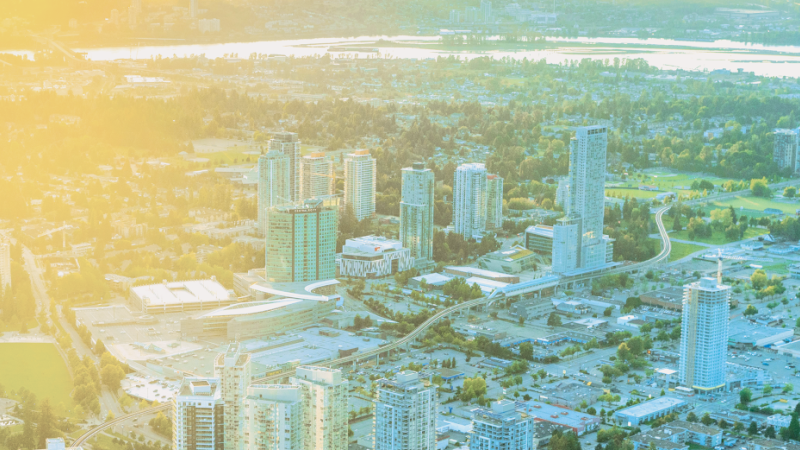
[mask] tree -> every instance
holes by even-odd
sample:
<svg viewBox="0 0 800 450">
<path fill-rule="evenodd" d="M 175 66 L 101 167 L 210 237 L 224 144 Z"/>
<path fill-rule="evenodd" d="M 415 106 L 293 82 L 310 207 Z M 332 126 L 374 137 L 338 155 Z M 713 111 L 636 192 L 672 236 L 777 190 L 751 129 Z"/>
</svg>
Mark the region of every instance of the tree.
<svg viewBox="0 0 800 450">
<path fill-rule="evenodd" d="M 715 421 L 710 417 L 709 413 L 705 413 L 701 419 L 701 422 L 703 425 L 710 426 L 710 425 L 715 423 Z"/>
<path fill-rule="evenodd" d="M 793 385 L 790 383 L 786 383 L 783 388 L 782 391 L 784 394 L 787 394 L 793 391 Z"/>
<path fill-rule="evenodd" d="M 749 304 L 743 313 L 744 316 L 750 316 L 757 315 L 758 313 L 758 309 L 756 308 L 751 304 Z"/>
<path fill-rule="evenodd" d="M 695 423 L 699 420 L 698 419 L 696 415 L 693 411 L 690 411 L 687 415 L 686 419 L 688 422 Z"/>
<path fill-rule="evenodd" d="M 788 430 L 788 435 L 789 439 L 796 440 L 800 439 L 800 422 L 797 414 L 792 414 L 792 418 L 789 425 Z"/>
<path fill-rule="evenodd" d="M 102 368 L 100 374 L 103 384 L 109 387 L 112 392 L 116 392 L 120 387 L 121 380 L 125 378 L 125 373 L 123 369 L 117 365 L 113 364 L 109 364 Z"/>
<path fill-rule="evenodd" d="M 60 434 L 55 427 L 55 423 L 57 419 L 54 414 L 50 405 L 49 399 L 44 399 L 41 404 L 40 409 L 38 425 L 37 429 L 38 433 L 38 448 L 47 448 L 46 439 L 56 437 Z"/>
<path fill-rule="evenodd" d="M 759 434 L 758 433 L 758 427 L 755 421 L 751 421 L 747 431 L 748 435 L 752 435 L 751 436 Z"/>
<path fill-rule="evenodd" d="M 723 429 L 727 429 L 730 425 L 724 419 L 720 419 L 718 423 L 718 426 Z"/>
<path fill-rule="evenodd" d="M 766 178 L 760 179 L 752 179 L 750 186 L 753 196 L 760 197 L 764 197 L 768 198 L 772 196 L 772 192 L 768 186 L 768 182 Z"/>
<path fill-rule="evenodd" d="M 772 393 L 772 386 L 767 384 L 768 385 L 765 385 L 763 389 L 763 393 L 764 395 L 768 395 Z"/>
<path fill-rule="evenodd" d="M 787 198 L 793 198 L 796 194 L 797 193 L 797 189 L 793 186 L 789 186 L 785 188 L 783 192 L 783 196 Z"/>
<path fill-rule="evenodd" d="M 752 287 L 756 290 L 760 290 L 767 286 L 768 280 L 767 276 L 764 270 L 760 269 L 756 269 L 753 273 L 750 278 Z"/>
<path fill-rule="evenodd" d="M 741 433 L 745 429 L 744 424 L 738 421 L 734 423 L 734 431 Z"/>
<path fill-rule="evenodd" d="M 677 232 L 682 230 L 681 219 L 680 215 L 676 215 L 673 221 L 673 231 L 675 231 Z"/>
<path fill-rule="evenodd" d="M 547 325 L 553 327 L 562 325 L 561 317 L 557 314 L 555 312 L 551 312 L 549 316 L 547 321 Z"/>
<path fill-rule="evenodd" d="M 560 430 L 555 430 L 552 435 L 548 447 L 549 450 L 581 450 L 581 445 L 576 434 L 570 431 L 565 433 Z"/>
<path fill-rule="evenodd" d="M 752 397 L 752 393 L 750 389 L 749 388 L 745 388 L 740 391 L 740 403 L 745 404 L 747 404 L 751 401 Z"/>
<path fill-rule="evenodd" d="M 772 439 L 776 438 L 776 431 L 773 425 L 769 425 L 766 429 L 764 433 L 764 436 L 768 438 Z"/>
<path fill-rule="evenodd" d="M 531 360 L 533 356 L 533 346 L 531 342 L 524 342 L 519 345 L 519 352 L 521 357 L 527 360 Z"/>
</svg>

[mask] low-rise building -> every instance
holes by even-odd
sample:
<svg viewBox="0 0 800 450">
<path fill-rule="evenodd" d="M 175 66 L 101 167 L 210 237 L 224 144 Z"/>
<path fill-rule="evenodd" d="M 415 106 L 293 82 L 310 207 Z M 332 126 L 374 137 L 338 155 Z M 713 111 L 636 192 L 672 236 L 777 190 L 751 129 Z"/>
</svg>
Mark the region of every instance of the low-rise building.
<svg viewBox="0 0 800 450">
<path fill-rule="evenodd" d="M 584 412 L 575 411 L 561 407 L 551 405 L 538 401 L 531 400 L 526 402 L 517 402 L 517 410 L 534 417 L 534 421 L 539 422 L 549 422 L 563 427 L 574 432 L 579 436 L 597 429 L 601 421 L 600 418 Z"/>
<path fill-rule="evenodd" d="M 255 301 L 235 304 L 181 320 L 181 337 L 185 339 L 195 339 L 219 336 L 223 336 L 227 339 L 238 341 L 246 339 L 281 333 L 294 329 L 308 326 L 319 322 L 334 311 L 336 302 L 332 300 L 325 301 L 307 300 L 292 298 L 284 298 L 266 301 Z"/>
<path fill-rule="evenodd" d="M 130 304 L 135 311 L 150 314 L 181 312 L 215 309 L 230 305 L 237 301 L 237 297 L 213 278 L 209 280 L 201 280 L 170 282 L 131 287 L 129 298 Z"/>
<path fill-rule="evenodd" d="M 553 239 L 553 227 L 545 225 L 537 225 L 529 227 L 525 230 L 525 247 L 535 253 L 549 257 L 552 255 Z"/>
<path fill-rule="evenodd" d="M 671 286 L 666 288 L 641 294 L 639 297 L 643 304 L 659 307 L 675 311 L 682 311 L 683 289 L 681 286 Z"/>
<path fill-rule="evenodd" d="M 377 236 L 364 236 L 359 238 L 347 239 L 341 253 L 336 260 L 338 276 L 372 279 L 384 277 L 413 268 L 414 260 L 409 249 L 403 248 L 401 242 Z"/>
<path fill-rule="evenodd" d="M 689 405 L 685 401 L 674 397 L 663 396 L 615 412 L 613 416 L 614 420 L 618 425 L 625 426 L 637 426 L 642 423 L 668 415 L 675 411 L 679 411 Z"/>
<path fill-rule="evenodd" d="M 482 278 L 493 281 L 506 283 L 515 284 L 520 282 L 520 277 L 517 276 L 479 268 L 463 266 L 447 266 L 443 269 L 445 273 L 462 277 L 467 278 L 473 277 Z"/>
<path fill-rule="evenodd" d="M 536 269 L 535 258 L 535 253 L 525 248 L 515 246 L 508 250 L 503 250 L 489 253 L 478 260 L 478 266 L 482 269 L 493 271 L 498 271 L 509 274 L 517 274 L 526 271 L 532 271 Z"/>
<path fill-rule="evenodd" d="M 544 393 L 539 395 L 540 400 L 556 405 L 560 405 L 572 409 L 576 409 L 584 402 L 589 405 L 596 403 L 598 399 L 603 393 L 601 389 L 585 385 L 579 381 L 573 380 L 564 380 L 548 384 L 542 387 Z"/>
</svg>

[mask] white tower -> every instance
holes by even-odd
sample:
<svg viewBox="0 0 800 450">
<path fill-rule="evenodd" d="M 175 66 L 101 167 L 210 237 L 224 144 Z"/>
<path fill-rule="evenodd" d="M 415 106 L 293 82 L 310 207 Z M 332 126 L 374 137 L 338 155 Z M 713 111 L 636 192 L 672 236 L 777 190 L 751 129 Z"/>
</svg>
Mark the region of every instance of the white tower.
<svg viewBox="0 0 800 450">
<path fill-rule="evenodd" d="M 344 200 L 345 206 L 351 207 L 356 218 L 359 221 L 373 216 L 375 212 L 376 170 L 376 160 L 371 157 L 368 150 L 360 150 L 347 155 L 344 161 L 344 175 L 345 179 L 344 192 Z"/>
<path fill-rule="evenodd" d="M 348 393 L 349 385 L 347 380 L 342 378 L 341 370 L 321 367 L 301 366 L 297 368 L 295 377 L 290 378 L 291 383 L 300 387 L 302 394 L 304 413 L 304 446 L 306 450 L 346 450 L 348 446 Z"/>
<path fill-rule="evenodd" d="M 502 449 L 529 450 L 533 448 L 534 418 L 517 412 L 515 408 L 515 402 L 508 400 L 503 400 L 491 403 L 491 408 L 479 408 L 473 411 L 472 428 L 469 446 L 469 450 L 489 450 Z"/>
<path fill-rule="evenodd" d="M 300 158 L 300 196 L 302 200 L 333 195 L 335 187 L 335 175 L 331 158 L 322 153 L 313 153 Z"/>
<path fill-rule="evenodd" d="M 184 378 L 184 379 L 173 403 L 173 450 L 196 450 L 200 449 L 217 450 L 219 443 L 223 441 L 222 431 L 225 415 L 219 379 L 215 378 L 196 378 Z"/>
<path fill-rule="evenodd" d="M 436 446 L 436 430 L 437 398 L 435 386 L 425 387 L 416 372 L 405 371 L 396 374 L 396 381 L 382 379 L 378 381 L 377 399 L 375 400 L 374 445 L 374 450 L 404 450 L 408 449 L 423 450 L 434 450 Z"/>
<path fill-rule="evenodd" d="M 453 204 L 453 223 L 455 232 L 461 234 L 467 239 L 480 236 L 485 232 L 486 222 L 486 208 L 487 174 L 484 164 L 476 163 L 470 163 L 459 166 L 456 171 L 454 177 Z"/>
<path fill-rule="evenodd" d="M 717 279 L 708 277 L 684 286 L 681 333 L 679 377 L 681 383 L 688 387 L 704 392 L 715 391 L 725 387 L 729 318 L 729 302 L 731 294 L 731 287 L 720 284 Z"/>
<path fill-rule="evenodd" d="M 571 143 L 568 194 L 561 197 L 568 198 L 568 207 L 563 208 L 570 214 L 554 227 L 554 239 L 556 235 L 572 235 L 573 231 L 558 230 L 562 227 L 576 227 L 578 240 L 575 244 L 576 253 L 574 263 L 556 266 L 555 262 L 560 255 L 572 254 L 572 245 L 568 243 L 569 248 L 558 248 L 555 240 L 553 250 L 554 272 L 559 273 L 576 269 L 588 269 L 600 267 L 606 264 L 607 256 L 606 247 L 608 242 L 603 237 L 603 221 L 605 205 L 604 187 L 606 170 L 607 128 L 602 126 L 579 127 Z"/>
<path fill-rule="evenodd" d="M 226 352 L 218 354 L 214 364 L 214 371 L 215 377 L 220 379 L 221 394 L 224 405 L 224 450 L 243 450 L 245 444 L 241 438 L 243 430 L 243 415 L 242 404 L 247 388 L 251 381 L 251 358 L 249 353 L 241 353 L 239 344 L 235 342 L 228 346 Z"/>
<path fill-rule="evenodd" d="M 247 390 L 247 394 L 243 401 L 243 427 L 242 440 L 248 450 L 303 450 L 303 406 L 302 393 L 299 386 L 289 385 L 251 385 Z"/>
</svg>

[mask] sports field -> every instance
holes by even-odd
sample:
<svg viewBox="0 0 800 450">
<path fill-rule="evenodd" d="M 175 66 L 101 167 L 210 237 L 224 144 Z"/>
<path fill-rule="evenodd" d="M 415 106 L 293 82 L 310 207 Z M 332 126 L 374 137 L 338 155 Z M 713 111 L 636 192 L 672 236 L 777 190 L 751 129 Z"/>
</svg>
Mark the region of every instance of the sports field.
<svg viewBox="0 0 800 450">
<path fill-rule="evenodd" d="M 6 391 L 16 390 L 23 387 L 35 394 L 38 401 L 48 397 L 53 405 L 62 404 L 69 409 L 72 404 L 70 393 L 73 387 L 72 380 L 64 361 L 53 344 L 41 343 L 0 343 L 0 383 L 5 387 Z"/>
</svg>

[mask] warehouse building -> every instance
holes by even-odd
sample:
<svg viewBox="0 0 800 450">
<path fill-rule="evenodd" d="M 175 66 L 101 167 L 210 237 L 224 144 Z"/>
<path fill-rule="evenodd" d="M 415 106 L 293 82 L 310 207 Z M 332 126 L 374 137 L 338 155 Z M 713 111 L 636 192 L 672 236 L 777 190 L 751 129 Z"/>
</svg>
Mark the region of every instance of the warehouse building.
<svg viewBox="0 0 800 450">
<path fill-rule="evenodd" d="M 525 247 L 530 250 L 538 254 L 550 257 L 552 255 L 553 239 L 553 227 L 544 225 L 529 226 L 525 231 Z"/>
<path fill-rule="evenodd" d="M 613 417 L 617 424 L 621 426 L 637 426 L 642 423 L 665 416 L 688 406 L 688 404 L 683 400 L 676 398 L 663 396 L 615 412 Z"/>
<path fill-rule="evenodd" d="M 769 348 L 789 342 L 793 339 L 794 331 L 792 328 L 775 328 L 757 324 L 746 320 L 741 319 L 731 321 L 729 327 L 728 343 L 736 348 L 747 349 L 751 349 L 757 347 Z"/>
</svg>

